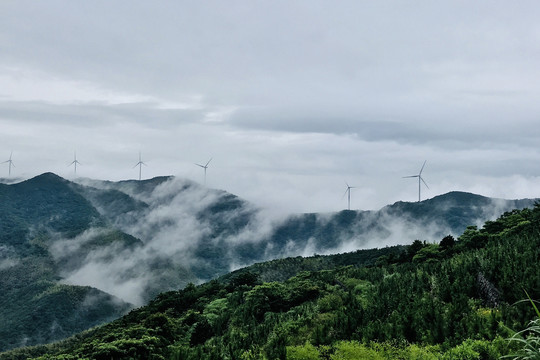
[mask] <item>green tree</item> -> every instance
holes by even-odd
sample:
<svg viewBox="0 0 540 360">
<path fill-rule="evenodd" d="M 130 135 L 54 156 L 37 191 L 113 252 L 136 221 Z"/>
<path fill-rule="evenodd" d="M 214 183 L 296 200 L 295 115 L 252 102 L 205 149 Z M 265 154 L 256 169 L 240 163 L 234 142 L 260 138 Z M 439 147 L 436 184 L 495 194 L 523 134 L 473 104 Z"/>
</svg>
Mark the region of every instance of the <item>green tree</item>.
<svg viewBox="0 0 540 360">
<path fill-rule="evenodd" d="M 297 346 L 287 346 L 287 360 L 320 360 L 319 353 L 317 348 L 308 342 L 303 345 Z"/>
<path fill-rule="evenodd" d="M 366 346 L 354 341 L 343 341 L 338 343 L 334 346 L 335 350 L 329 359 L 334 360 L 355 360 L 359 359 L 372 360 L 385 360 L 383 356 L 376 351 L 367 347 Z"/>
</svg>

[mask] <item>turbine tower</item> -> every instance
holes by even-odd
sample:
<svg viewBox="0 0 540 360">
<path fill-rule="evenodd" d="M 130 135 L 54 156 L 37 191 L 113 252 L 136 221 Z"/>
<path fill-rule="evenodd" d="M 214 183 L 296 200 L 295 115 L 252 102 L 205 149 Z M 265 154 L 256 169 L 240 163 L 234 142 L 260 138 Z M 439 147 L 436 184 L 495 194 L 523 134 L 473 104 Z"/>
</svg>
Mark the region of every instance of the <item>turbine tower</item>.
<svg viewBox="0 0 540 360">
<path fill-rule="evenodd" d="M 204 165 L 198 164 L 196 163 L 194 164 L 204 169 L 204 183 L 206 187 L 206 177 L 208 165 L 211 161 L 212 159 L 211 157 L 209 161 L 208 159 L 208 162 Z"/>
<path fill-rule="evenodd" d="M 10 155 L 9 160 L 2 162 L 3 163 L 7 163 L 9 164 L 9 168 L 8 173 L 10 177 L 11 175 L 11 170 L 12 166 L 15 167 L 15 165 L 13 163 L 12 158 L 13 150 Z"/>
<path fill-rule="evenodd" d="M 350 204 L 351 194 L 351 190 L 352 188 L 356 188 L 357 187 L 348 186 L 350 185 L 346 182 L 345 182 L 347 186 L 347 188 L 344 194 L 343 193 L 343 197 L 344 197 L 346 193 L 348 197 L 348 210 L 350 210 Z"/>
<path fill-rule="evenodd" d="M 80 162 L 77 160 L 76 156 L 76 152 L 74 152 L 74 159 L 68 166 L 74 165 L 74 173 L 76 177 L 77 171 L 77 167 L 78 163 L 80 166 Z"/>
<path fill-rule="evenodd" d="M 139 166 L 139 181 L 141 181 L 142 169 L 142 165 L 148 166 L 143 162 L 142 163 L 141 154 L 139 151 L 139 162 L 136 164 L 135 164 L 134 168 L 138 166 Z"/>
<path fill-rule="evenodd" d="M 426 159 L 423 164 L 420 170 L 419 174 L 410 176 L 406 176 L 402 178 L 418 178 L 418 202 L 422 201 L 421 200 L 421 182 L 423 182 L 425 186 L 429 189 L 429 187 L 422 177 L 422 172 L 427 161 Z"/>
</svg>

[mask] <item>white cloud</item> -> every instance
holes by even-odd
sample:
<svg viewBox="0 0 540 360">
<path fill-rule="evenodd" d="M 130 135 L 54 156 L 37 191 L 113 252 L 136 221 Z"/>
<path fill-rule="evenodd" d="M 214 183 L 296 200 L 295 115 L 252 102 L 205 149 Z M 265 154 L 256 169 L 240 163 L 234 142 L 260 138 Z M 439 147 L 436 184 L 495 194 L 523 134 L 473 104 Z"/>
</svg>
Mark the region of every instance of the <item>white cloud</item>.
<svg viewBox="0 0 540 360">
<path fill-rule="evenodd" d="M 140 239 L 144 243 L 132 247 L 114 243 L 104 247 L 87 246 L 97 239 L 115 234 L 108 228 L 92 228 L 71 239 L 56 239 L 49 249 L 59 264 L 65 283 L 93 286 L 137 305 L 142 304 L 159 291 L 181 288 L 188 282 L 199 282 L 252 263 L 279 257 L 320 254 L 331 254 L 356 250 L 410 243 L 416 239 L 437 242 L 448 233 L 459 237 L 445 223 L 445 219 L 430 220 L 429 216 L 408 218 L 396 207 L 386 207 L 377 212 L 350 212 L 290 215 L 290 212 L 259 208 L 225 192 L 212 190 L 196 183 L 179 178 L 168 178 L 148 190 L 148 184 L 141 184 L 136 181 L 115 183 L 81 179 L 80 183 L 98 188 L 119 190 L 145 204 L 125 216 L 109 215 L 106 203 L 93 203 L 117 228 Z M 493 219 L 506 210 L 504 201 L 496 200 L 490 205 L 473 211 L 479 218 Z M 353 205 L 359 196 L 371 196 L 360 187 L 352 196 Z M 4 258 L 10 261 L 9 248 L 0 248 L 0 255 L 5 254 Z M 417 189 L 415 178 L 409 196 L 415 198 Z M 0 259 L 0 268 L 12 265 Z M 524 187 L 531 186 L 529 182 L 523 182 Z M 449 202 L 448 207 L 460 206 Z M 92 198 L 92 202 L 99 202 L 98 198 Z M 350 221 L 352 226 L 342 226 Z M 520 179 L 510 179 L 514 183 Z"/>
<path fill-rule="evenodd" d="M 74 174 L 68 166 L 77 150 L 80 176 L 116 180 L 139 176 L 134 166 L 140 150 L 148 166 L 143 169 L 143 177 L 172 174 L 203 182 L 202 173 L 192 164 L 213 157 L 208 173 L 208 186 L 228 190 L 256 203 L 292 211 L 328 211 L 344 208 L 342 183 L 346 181 L 362 186 L 354 194 L 353 203 L 356 208 L 375 209 L 397 200 L 414 200 L 414 187 L 400 179 L 427 159 L 426 179 L 431 187 L 426 197 L 454 189 L 479 191 L 489 196 L 537 196 L 538 162 L 538 104 L 540 67 L 537 60 L 540 49 L 539 7 L 531 0 L 512 5 L 504 2 L 468 2 L 400 4 L 347 1 L 337 4 L 324 1 L 276 2 L 180 3 L 168 1 L 159 4 L 97 1 L 83 5 L 61 0 L 38 4 L 21 1 L 0 4 L 0 46 L 3 55 L 0 61 L 0 137 L 5 159 L 14 151 L 14 177 L 29 177 L 48 170 L 70 178 Z"/>
</svg>

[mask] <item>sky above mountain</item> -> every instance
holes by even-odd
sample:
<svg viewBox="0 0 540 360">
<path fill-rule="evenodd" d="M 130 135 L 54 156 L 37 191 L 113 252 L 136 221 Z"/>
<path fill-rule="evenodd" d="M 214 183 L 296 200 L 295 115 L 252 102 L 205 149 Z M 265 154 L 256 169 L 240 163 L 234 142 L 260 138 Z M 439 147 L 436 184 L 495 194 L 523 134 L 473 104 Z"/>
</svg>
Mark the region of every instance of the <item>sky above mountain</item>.
<svg viewBox="0 0 540 360">
<path fill-rule="evenodd" d="M 226 190 L 261 205 L 292 211 L 332 211 L 347 208 L 346 182 L 352 186 L 351 208 L 376 209 L 399 200 L 414 201 L 418 196 L 418 180 L 402 177 L 417 174 L 425 159 L 423 198 L 458 189 L 504 199 L 540 196 L 540 101 L 540 7 L 536 1 L 442 1 L 236 1 L 217 2 L 159 1 L 90 1 L 1 1 L 0 7 L 0 162 L 13 158 L 12 177 L 27 178 L 49 170 L 67 178 L 74 178 L 74 167 L 68 167 L 77 152 L 78 176 L 114 180 L 138 178 L 139 151 L 146 165 L 142 169 L 143 178 L 172 174 L 204 183 L 204 171 L 193 163 L 205 164 L 210 158 L 207 185 Z M 0 166 L 0 177 L 9 175 L 7 162 Z"/>
</svg>

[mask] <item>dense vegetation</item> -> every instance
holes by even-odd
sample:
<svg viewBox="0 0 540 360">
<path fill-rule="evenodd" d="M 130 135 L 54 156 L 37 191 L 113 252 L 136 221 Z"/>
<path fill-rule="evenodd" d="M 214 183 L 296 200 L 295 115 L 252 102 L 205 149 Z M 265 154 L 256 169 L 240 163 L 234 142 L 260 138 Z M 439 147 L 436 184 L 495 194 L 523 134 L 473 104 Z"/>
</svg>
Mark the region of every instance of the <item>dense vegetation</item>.
<svg viewBox="0 0 540 360">
<path fill-rule="evenodd" d="M 527 326 L 536 315 L 530 303 L 518 301 L 526 297 L 525 289 L 533 300 L 540 298 L 540 204 L 531 209 L 515 210 L 504 214 L 497 220 L 488 222 L 480 229 L 471 226 L 457 239 L 447 235 L 437 244 L 417 240 L 412 245 L 394 249 L 380 256 L 370 265 L 352 265 L 317 271 L 301 271 L 284 281 L 261 282 L 257 271 L 241 271 L 221 281 L 214 280 L 199 286 L 189 285 L 185 289 L 161 294 L 147 306 L 132 311 L 121 319 L 56 344 L 21 349 L 1 355 L 1 359 L 243 359 L 497 359 L 501 356 L 519 351 L 521 343 L 504 340 Z M 273 273 L 268 264 L 263 273 L 269 277 L 285 266 L 290 274 L 294 266 L 299 270 L 314 258 L 273 261 Z"/>
<path fill-rule="evenodd" d="M 69 182 L 53 174 L 45 174 L 34 179 L 17 184 L 9 185 L 0 184 L 0 349 L 3 350 L 25 345 L 29 345 L 59 340 L 88 328 L 114 319 L 128 311 L 132 306 L 111 295 L 91 287 L 60 284 L 59 268 L 79 262 L 93 248 L 116 243 L 131 246 L 137 243 L 137 239 L 113 229 L 107 229 L 80 248 L 78 252 L 67 258 L 55 259 L 47 249 L 55 238 L 73 239 L 91 226 L 105 227 L 105 221 L 85 198 L 72 191 Z"/>
</svg>

